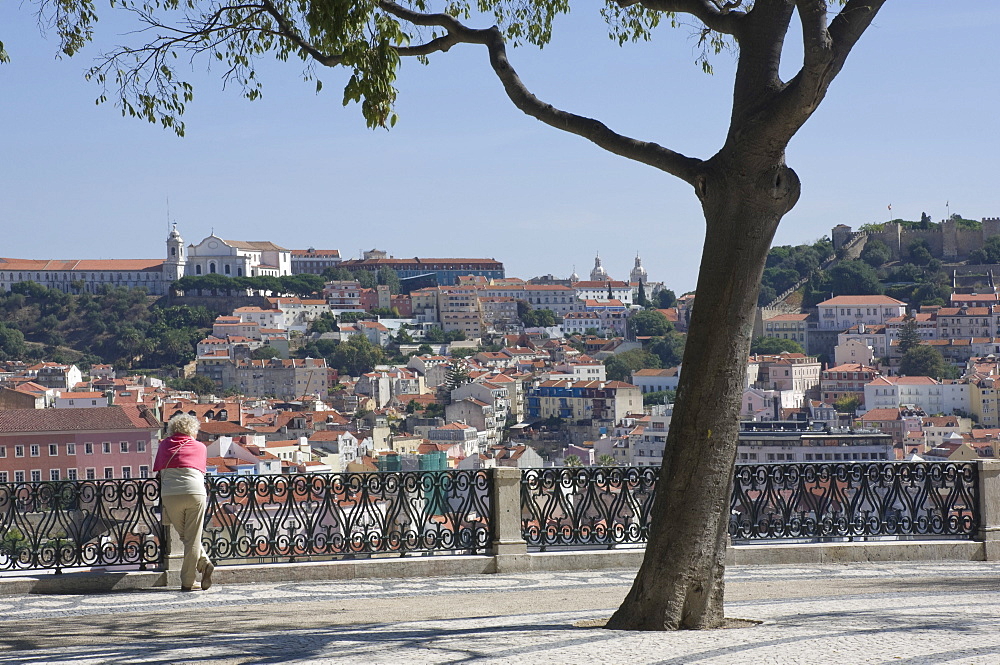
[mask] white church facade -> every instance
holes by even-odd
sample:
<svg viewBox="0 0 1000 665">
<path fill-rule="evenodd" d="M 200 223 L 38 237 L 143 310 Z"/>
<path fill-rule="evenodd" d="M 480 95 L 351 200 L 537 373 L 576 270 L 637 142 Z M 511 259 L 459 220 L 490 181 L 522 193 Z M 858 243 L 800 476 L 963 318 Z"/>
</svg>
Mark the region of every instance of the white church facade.
<svg viewBox="0 0 1000 665">
<path fill-rule="evenodd" d="M 7 293 L 15 284 L 29 281 L 70 293 L 97 293 L 103 286 L 113 287 L 144 288 L 152 295 L 166 295 L 173 282 L 184 276 L 218 274 L 230 277 L 245 276 L 280 276 L 292 274 L 291 263 L 292 252 L 267 241 L 241 241 L 225 240 L 213 234 L 196 244 L 186 246 L 175 224 L 166 241 L 166 258 L 158 259 L 46 260 L 6 258 L 0 257 L 0 288 Z"/>
</svg>

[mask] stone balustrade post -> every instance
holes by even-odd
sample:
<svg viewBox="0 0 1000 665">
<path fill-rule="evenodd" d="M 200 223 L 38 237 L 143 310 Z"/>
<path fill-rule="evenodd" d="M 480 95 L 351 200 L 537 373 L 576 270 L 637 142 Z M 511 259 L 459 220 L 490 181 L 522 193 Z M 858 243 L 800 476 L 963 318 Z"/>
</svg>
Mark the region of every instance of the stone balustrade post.
<svg viewBox="0 0 1000 665">
<path fill-rule="evenodd" d="M 984 556 L 986 561 L 995 561 L 1000 560 L 1000 461 L 982 460 L 978 462 L 980 483 L 979 492 L 979 515 L 980 519 L 977 540 L 984 542 Z"/>
<path fill-rule="evenodd" d="M 517 468 L 497 467 L 492 470 L 492 500 L 493 512 L 492 516 L 493 538 L 491 545 L 491 551 L 496 560 L 497 572 L 513 572 L 526 569 L 528 562 L 526 542 L 522 539 L 521 508 L 521 470 Z"/>
<path fill-rule="evenodd" d="M 166 586 L 175 587 L 181 585 L 180 572 L 183 561 L 184 546 L 177 530 L 165 521 L 165 515 L 161 504 L 160 515 L 164 538 L 161 546 L 164 550 L 163 563 L 163 569 L 166 574 Z"/>
</svg>

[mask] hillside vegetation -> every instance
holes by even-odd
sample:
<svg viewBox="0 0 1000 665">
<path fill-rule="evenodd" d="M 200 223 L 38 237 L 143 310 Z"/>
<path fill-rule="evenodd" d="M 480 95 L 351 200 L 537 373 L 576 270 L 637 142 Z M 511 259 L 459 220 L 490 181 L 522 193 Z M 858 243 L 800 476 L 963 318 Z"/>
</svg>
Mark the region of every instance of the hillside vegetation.
<svg viewBox="0 0 1000 665">
<path fill-rule="evenodd" d="M 9 293 L 0 293 L 0 360 L 44 360 L 75 363 L 85 368 L 96 363 L 110 363 L 121 369 L 142 368 L 172 368 L 194 360 L 197 342 L 209 333 L 215 315 L 204 307 L 173 306 L 162 307 L 142 289 L 106 288 L 95 294 L 72 295 L 31 282 L 15 284 Z"/>
</svg>

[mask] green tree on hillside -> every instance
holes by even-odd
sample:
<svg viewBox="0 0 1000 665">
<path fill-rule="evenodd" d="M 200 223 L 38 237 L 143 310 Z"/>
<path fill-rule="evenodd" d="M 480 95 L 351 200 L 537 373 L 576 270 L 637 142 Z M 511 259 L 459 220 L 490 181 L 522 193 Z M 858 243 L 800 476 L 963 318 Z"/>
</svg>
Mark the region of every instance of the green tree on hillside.
<svg viewBox="0 0 1000 665">
<path fill-rule="evenodd" d="M 917 238 L 908 245 L 908 254 L 910 262 L 918 266 L 926 266 L 934 259 L 928 243 L 924 238 Z"/>
<path fill-rule="evenodd" d="M 1000 236 L 995 235 L 989 237 L 984 243 L 982 247 L 974 249 L 969 255 L 967 263 L 972 264 L 1000 264 Z"/>
<path fill-rule="evenodd" d="M 682 362 L 686 340 L 686 335 L 672 331 L 663 336 L 652 339 L 646 346 L 646 350 L 655 355 L 659 360 L 662 367 L 673 367 L 678 365 Z"/>
<path fill-rule="evenodd" d="M 374 345 L 362 334 L 352 335 L 346 342 L 340 343 L 328 359 L 328 364 L 342 373 L 352 376 L 358 376 L 371 371 L 378 365 L 386 362 L 386 357 L 383 349 Z"/>
<path fill-rule="evenodd" d="M 838 413 L 848 414 L 854 416 L 861 405 L 862 401 L 860 397 L 856 395 L 845 395 L 834 401 L 833 406 Z"/>
<path fill-rule="evenodd" d="M 644 369 L 656 369 L 661 367 L 659 359 L 655 354 L 643 349 L 635 349 L 614 355 L 604 360 L 607 379 L 627 382 L 631 382 L 631 375 L 633 371 Z"/>
<path fill-rule="evenodd" d="M 660 309 L 668 309 L 676 306 L 677 300 L 675 293 L 669 289 L 662 289 L 656 293 L 655 302 L 656 307 Z"/>
<path fill-rule="evenodd" d="M 921 341 L 918 324 L 913 317 L 907 317 L 900 329 L 898 337 L 898 347 L 900 354 L 905 355 L 911 349 L 920 345 Z"/>
<path fill-rule="evenodd" d="M 860 259 L 872 267 L 876 268 L 888 262 L 893 258 L 890 249 L 884 242 L 877 238 L 869 238 L 866 243 L 860 254 Z"/>
<path fill-rule="evenodd" d="M 28 350 L 23 333 L 17 330 L 0 323 L 0 360 L 13 360 L 26 359 Z"/>
<path fill-rule="evenodd" d="M 629 332 L 632 337 L 654 337 L 666 335 L 674 329 L 672 323 L 660 312 L 656 310 L 642 310 L 632 315 L 628 321 L 628 326 Z"/>
<path fill-rule="evenodd" d="M 935 347 L 924 345 L 919 345 L 908 350 L 902 357 L 899 369 L 900 374 L 904 376 L 928 376 L 934 378 L 949 378 L 952 373 L 940 352 Z"/>
<path fill-rule="evenodd" d="M 378 284 L 388 286 L 391 294 L 399 294 L 401 291 L 401 282 L 397 272 L 393 269 L 387 266 L 381 266 L 378 271 L 376 277 Z"/>
<path fill-rule="evenodd" d="M 750 351 L 755 354 L 777 355 L 783 352 L 804 354 L 805 352 L 801 345 L 794 340 L 782 339 L 771 337 L 758 337 L 753 340 Z"/>
<path fill-rule="evenodd" d="M 282 357 L 279 351 L 273 347 L 269 346 L 262 346 L 252 351 L 250 357 L 254 360 L 268 360 Z"/>
<path fill-rule="evenodd" d="M 828 290 L 837 295 L 880 295 L 884 292 L 877 274 L 873 268 L 864 262 L 856 260 L 843 260 L 828 271 Z"/>
</svg>

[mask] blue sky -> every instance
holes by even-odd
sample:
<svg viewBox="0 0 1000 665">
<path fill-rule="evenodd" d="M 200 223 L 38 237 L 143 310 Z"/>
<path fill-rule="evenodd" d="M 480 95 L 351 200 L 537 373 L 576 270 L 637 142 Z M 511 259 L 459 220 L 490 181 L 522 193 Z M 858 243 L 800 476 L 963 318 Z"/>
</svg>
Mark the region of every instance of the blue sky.
<svg viewBox="0 0 1000 665">
<path fill-rule="evenodd" d="M 248 103 L 197 60 L 189 79 L 196 87 L 186 118 L 187 137 L 121 115 L 112 104 L 94 105 L 100 89 L 81 75 L 101 49 L 121 41 L 122 24 L 102 20 L 95 45 L 72 59 L 57 60 L 55 42 L 40 35 L 29 7 L 9 2 L 0 5 L 0 35 L 13 61 L 0 67 L 0 230 L 0 256 L 23 258 L 154 258 L 163 256 L 169 216 L 190 243 L 211 233 L 236 240 L 271 240 L 289 248 L 339 248 L 345 259 L 373 246 L 401 256 L 492 257 L 504 262 L 510 276 L 587 274 L 598 251 L 612 277 L 625 278 L 638 251 L 651 277 L 680 292 L 694 288 L 703 235 L 702 214 L 690 187 L 665 174 L 606 153 L 579 138 L 547 127 L 517 111 L 503 94 L 480 47 L 463 46 L 433 57 L 429 66 L 406 62 L 399 78 L 399 123 L 392 131 L 368 130 L 356 106 L 342 107 L 338 72 L 322 71 L 323 92 L 302 81 L 300 63 L 268 63 L 259 69 L 265 84 L 263 100 Z M 802 198 L 778 229 L 777 244 L 810 243 L 839 223 L 856 226 L 893 217 L 942 219 L 947 209 L 973 219 L 1000 216 L 1000 132 L 995 121 L 1000 105 L 1000 3 L 958 2 L 891 0 L 854 52 L 821 107 L 788 148 L 788 161 L 803 180 Z M 652 43 L 619 47 L 610 42 L 596 11 L 580 10 L 556 24 L 556 40 L 543 50 L 518 49 L 511 62 L 538 97 L 571 111 L 598 118 L 617 131 L 703 158 L 715 152 L 725 135 L 731 90 L 732 56 L 717 56 L 714 76 L 702 75 L 689 31 L 664 29 Z M 794 62 L 799 50 L 789 42 L 785 62 Z"/>
</svg>

